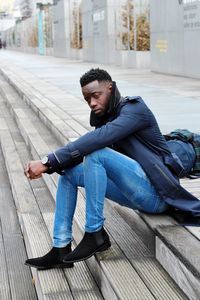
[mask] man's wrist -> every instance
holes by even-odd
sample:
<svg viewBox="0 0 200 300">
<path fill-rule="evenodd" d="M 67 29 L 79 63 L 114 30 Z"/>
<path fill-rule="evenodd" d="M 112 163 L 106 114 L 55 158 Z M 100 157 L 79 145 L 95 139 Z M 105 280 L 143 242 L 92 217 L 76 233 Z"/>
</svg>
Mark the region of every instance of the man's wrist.
<svg viewBox="0 0 200 300">
<path fill-rule="evenodd" d="M 45 172 L 49 171 L 52 167 L 51 168 L 51 164 L 49 160 L 48 156 L 45 156 L 40 160 L 44 167 L 45 166 L 46 167 L 46 171 Z"/>
</svg>

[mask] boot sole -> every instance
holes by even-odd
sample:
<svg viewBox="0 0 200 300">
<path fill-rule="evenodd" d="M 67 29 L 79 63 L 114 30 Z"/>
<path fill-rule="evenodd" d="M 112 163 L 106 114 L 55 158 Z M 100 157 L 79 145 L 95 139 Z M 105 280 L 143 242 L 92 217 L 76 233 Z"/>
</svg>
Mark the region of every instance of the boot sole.
<svg viewBox="0 0 200 300">
<path fill-rule="evenodd" d="M 103 245 L 98 248 L 92 253 L 86 257 L 84 257 L 80 259 L 76 259 L 67 261 L 63 260 L 64 263 L 70 263 L 79 262 L 87 259 L 91 257 L 96 253 L 98 252 L 102 252 L 106 250 L 111 247 L 111 243 L 109 241 L 108 243 Z"/>
<path fill-rule="evenodd" d="M 68 263 L 64 264 L 66 263 L 54 265 L 47 267 L 41 267 L 30 264 L 25 262 L 24 264 L 30 267 L 35 268 L 39 270 L 46 270 L 56 268 L 72 268 L 74 266 L 73 263 Z"/>
</svg>

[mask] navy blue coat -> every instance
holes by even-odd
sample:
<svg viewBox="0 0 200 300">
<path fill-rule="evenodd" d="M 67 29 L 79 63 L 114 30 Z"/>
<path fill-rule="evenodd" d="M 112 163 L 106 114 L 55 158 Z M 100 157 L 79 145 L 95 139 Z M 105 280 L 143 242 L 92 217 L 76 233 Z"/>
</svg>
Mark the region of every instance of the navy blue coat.
<svg viewBox="0 0 200 300">
<path fill-rule="evenodd" d="M 48 156 L 52 166 L 52 170 L 58 172 L 81 162 L 84 156 L 96 150 L 106 147 L 110 147 L 134 159 L 140 163 L 152 183 L 159 194 L 167 203 L 175 208 L 186 211 L 196 216 L 200 216 L 200 201 L 182 187 L 179 183 L 179 178 L 183 172 L 182 168 L 177 161 L 172 155 L 163 136 L 160 131 L 154 115 L 144 102 L 141 97 L 128 97 L 124 98 L 119 95 L 118 89 L 114 87 L 109 108 L 106 116 L 102 117 L 97 117 L 91 111 L 91 123 L 96 129 L 82 136 L 75 141 L 64 146 Z"/>
</svg>

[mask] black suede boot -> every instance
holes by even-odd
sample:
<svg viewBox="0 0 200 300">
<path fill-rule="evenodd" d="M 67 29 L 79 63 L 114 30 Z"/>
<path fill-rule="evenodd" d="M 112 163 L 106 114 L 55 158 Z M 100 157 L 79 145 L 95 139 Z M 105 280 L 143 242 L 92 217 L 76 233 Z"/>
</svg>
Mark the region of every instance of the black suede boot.
<svg viewBox="0 0 200 300">
<path fill-rule="evenodd" d="M 96 253 L 96 252 L 100 252 L 105 250 L 109 248 L 111 245 L 108 234 L 106 232 L 103 227 L 99 231 L 91 233 L 86 232 L 83 238 L 76 248 L 72 252 L 65 256 L 63 262 L 66 263 L 78 262 L 86 259 L 90 257 Z"/>
<path fill-rule="evenodd" d="M 44 256 L 30 259 L 27 259 L 25 262 L 26 265 L 37 268 L 37 269 L 42 270 L 54 268 L 69 268 L 73 267 L 73 263 L 65 263 L 64 264 L 63 259 L 66 255 L 67 254 L 71 252 L 71 243 L 66 246 L 67 247 L 58 248 L 54 247 L 45 255 Z"/>
</svg>

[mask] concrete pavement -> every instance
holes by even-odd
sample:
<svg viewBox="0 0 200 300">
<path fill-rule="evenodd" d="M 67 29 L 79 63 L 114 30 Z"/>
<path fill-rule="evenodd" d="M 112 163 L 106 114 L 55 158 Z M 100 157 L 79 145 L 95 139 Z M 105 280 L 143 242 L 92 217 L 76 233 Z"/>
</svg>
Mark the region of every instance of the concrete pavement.
<svg viewBox="0 0 200 300">
<path fill-rule="evenodd" d="M 20 77 L 23 72 L 28 80 L 29 77 L 29 83 L 39 85 L 43 82 L 47 82 L 65 92 L 81 99 L 82 99 L 81 90 L 79 84 L 79 79 L 82 74 L 93 67 L 98 67 L 106 69 L 117 83 L 122 95 L 141 95 L 145 101 L 155 114 L 162 132 L 167 132 L 177 128 L 186 128 L 192 131 L 200 132 L 200 80 L 195 79 L 154 73 L 149 70 L 140 70 L 123 68 L 115 66 L 110 66 L 69 60 L 65 58 L 59 58 L 48 56 L 40 56 L 11 51 L 0 51 L 0 63 L 10 68 Z M 89 110 L 83 100 L 83 105 L 79 111 L 87 111 L 87 115 L 82 115 L 82 119 L 88 118 Z M 49 94 L 51 90 L 46 91 L 44 86 L 43 91 L 43 95 Z"/>
</svg>

